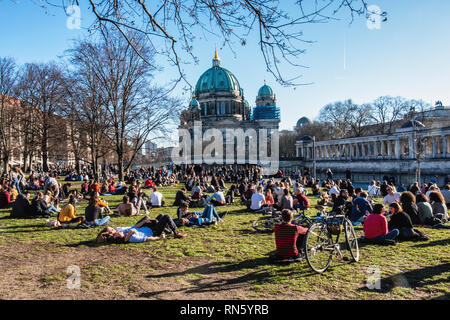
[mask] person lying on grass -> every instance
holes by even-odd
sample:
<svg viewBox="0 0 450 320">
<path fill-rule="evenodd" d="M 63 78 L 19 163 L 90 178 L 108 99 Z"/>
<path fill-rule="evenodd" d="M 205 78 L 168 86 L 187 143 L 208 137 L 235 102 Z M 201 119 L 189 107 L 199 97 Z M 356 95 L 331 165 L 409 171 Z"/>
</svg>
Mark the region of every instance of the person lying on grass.
<svg viewBox="0 0 450 320">
<path fill-rule="evenodd" d="M 120 243 L 126 243 L 128 242 L 135 243 L 160 240 L 166 238 L 164 232 L 172 232 L 175 238 L 183 238 L 188 235 L 180 233 L 173 220 L 167 215 L 159 215 L 156 219 L 152 219 L 147 216 L 137 222 L 134 226 L 128 227 L 119 227 L 115 228 L 109 227 L 104 228 L 97 237 L 96 242 L 99 243 L 107 242 Z"/>
<path fill-rule="evenodd" d="M 176 226 L 197 226 L 215 224 L 218 222 L 223 222 L 222 218 L 227 213 L 218 214 L 213 205 L 210 204 L 206 205 L 205 209 L 201 212 L 188 211 L 189 205 L 185 202 L 180 205 L 177 211 L 177 219 L 175 219 Z"/>
<path fill-rule="evenodd" d="M 306 232 L 307 233 L 308 229 L 291 223 L 294 217 L 292 211 L 288 209 L 283 209 L 281 213 L 282 223 L 275 225 L 275 232 L 276 252 L 277 254 L 275 260 L 294 259 L 300 259 L 303 255 L 303 243 Z"/>
</svg>

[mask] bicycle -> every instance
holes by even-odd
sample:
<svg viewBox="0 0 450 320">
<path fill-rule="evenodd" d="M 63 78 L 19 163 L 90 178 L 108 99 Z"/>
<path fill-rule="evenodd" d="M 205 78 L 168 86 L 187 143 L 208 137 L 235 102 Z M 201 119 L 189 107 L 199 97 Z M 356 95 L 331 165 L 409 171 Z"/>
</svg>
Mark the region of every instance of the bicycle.
<svg viewBox="0 0 450 320">
<path fill-rule="evenodd" d="M 359 262 L 359 247 L 355 231 L 352 224 L 345 214 L 346 213 L 334 212 L 330 212 L 319 221 L 315 221 L 309 228 L 304 241 L 304 249 L 305 257 L 309 266 L 317 273 L 321 273 L 327 270 L 331 263 L 334 254 L 344 258 L 339 241 L 340 234 L 341 235 L 343 231 L 345 235 L 345 240 L 347 248 L 350 252 L 353 262 Z M 334 242 L 332 235 L 336 235 L 336 239 Z"/>
<path fill-rule="evenodd" d="M 252 226 L 255 230 L 260 232 L 269 233 L 274 232 L 275 225 L 282 222 L 281 216 L 279 211 L 274 211 L 271 216 L 262 217 L 252 222 Z M 304 211 L 295 216 L 291 223 L 297 225 L 308 228 L 313 224 L 314 219 L 320 218 L 316 217 L 312 220 L 305 215 Z"/>
</svg>

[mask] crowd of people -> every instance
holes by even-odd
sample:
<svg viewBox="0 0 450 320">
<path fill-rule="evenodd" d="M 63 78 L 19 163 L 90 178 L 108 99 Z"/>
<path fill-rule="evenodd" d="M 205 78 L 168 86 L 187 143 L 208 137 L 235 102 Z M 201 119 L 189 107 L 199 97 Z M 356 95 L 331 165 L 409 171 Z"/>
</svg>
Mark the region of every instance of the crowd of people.
<svg viewBox="0 0 450 320">
<path fill-rule="evenodd" d="M 142 168 L 128 171 L 123 180 L 116 183 L 112 172 L 105 173 L 101 182 L 96 180 L 88 169 L 79 174 L 72 170 L 56 169 L 47 173 L 36 171 L 26 176 L 19 167 L 14 167 L 1 177 L 0 196 L 0 209 L 11 209 L 11 218 L 49 218 L 53 215 L 58 216 L 53 226 L 90 228 L 97 226 L 105 226 L 97 238 L 97 242 L 141 242 L 165 239 L 168 234 L 180 239 L 187 236 L 178 230 L 182 227 L 203 227 L 213 224 L 222 223 L 227 211 L 217 213 L 216 208 L 227 206 L 239 201 L 245 206 L 248 212 L 256 213 L 278 211 L 283 222 L 275 227 L 276 250 L 279 257 L 298 259 L 302 254 L 302 241 L 308 229 L 291 223 L 296 212 L 308 210 L 311 206 L 312 197 L 316 197 L 319 211 L 343 211 L 354 225 L 363 225 L 364 239 L 375 243 L 392 242 L 396 240 L 427 239 L 426 235 L 417 230 L 415 226 L 425 226 L 435 228 L 449 228 L 446 224 L 449 220 L 448 207 L 450 203 L 450 183 L 441 189 L 433 182 L 419 186 L 417 182 L 407 186 L 402 185 L 396 188 L 394 180 L 371 181 L 366 190 L 353 186 L 350 173 L 343 180 L 334 180 L 331 170 L 327 171 L 324 180 L 315 179 L 308 173 L 301 175 L 296 172 L 289 175 L 280 170 L 275 177 L 263 178 L 261 168 L 254 166 L 244 166 L 237 168 L 224 166 L 205 168 L 199 165 L 185 166 L 172 165 L 159 168 Z M 145 217 L 132 226 L 113 228 L 109 226 L 111 216 L 139 216 L 143 210 Z M 173 204 L 167 204 L 159 189 L 166 186 L 178 186 Z M 175 205 L 177 209 L 171 214 L 158 215 L 155 220 L 149 218 L 150 209 Z M 104 198 L 113 195 L 123 195 L 122 202 L 112 211 Z M 83 215 L 77 214 L 77 204 L 81 201 L 88 201 Z M 74 180 L 81 182 L 78 188 L 73 188 Z M 190 208 L 202 208 L 198 211 L 191 211 Z M 30 193 L 34 194 L 30 202 Z"/>
</svg>

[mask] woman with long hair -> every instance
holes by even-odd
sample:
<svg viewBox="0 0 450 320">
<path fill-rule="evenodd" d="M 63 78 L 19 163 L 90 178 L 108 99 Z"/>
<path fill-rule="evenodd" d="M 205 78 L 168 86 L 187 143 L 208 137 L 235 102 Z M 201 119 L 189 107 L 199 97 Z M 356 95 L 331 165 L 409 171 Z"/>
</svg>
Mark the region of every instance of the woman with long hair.
<svg viewBox="0 0 450 320">
<path fill-rule="evenodd" d="M 406 214 L 408 214 L 414 226 L 420 224 L 419 214 L 417 205 L 416 204 L 416 198 L 412 192 L 406 191 L 401 194 L 400 199 L 401 206 Z"/>
<path fill-rule="evenodd" d="M 446 222 L 449 220 L 448 209 L 446 205 L 445 200 L 443 196 L 440 192 L 434 191 L 430 193 L 430 201 L 434 216 L 444 222 Z"/>
</svg>

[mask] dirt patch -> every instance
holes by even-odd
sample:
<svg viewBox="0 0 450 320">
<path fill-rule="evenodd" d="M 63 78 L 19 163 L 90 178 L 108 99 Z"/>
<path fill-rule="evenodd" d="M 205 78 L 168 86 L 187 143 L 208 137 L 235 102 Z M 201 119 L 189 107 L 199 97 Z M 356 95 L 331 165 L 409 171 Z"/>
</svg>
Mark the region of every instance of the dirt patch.
<svg viewBox="0 0 450 320">
<path fill-rule="evenodd" d="M 70 247 L 51 244 L 23 244 L 17 243 L 0 246 L 0 299 L 170 299 L 252 299 L 252 283 L 248 281 L 253 277 L 252 273 L 243 275 L 229 268 L 227 264 L 212 262 L 205 258 L 193 257 L 184 257 L 182 263 L 162 261 L 151 253 L 129 250 L 119 246 L 85 247 Z M 71 275 L 67 273 L 67 268 L 73 265 L 79 266 L 81 273 L 81 289 L 67 289 L 67 279 Z"/>
</svg>

